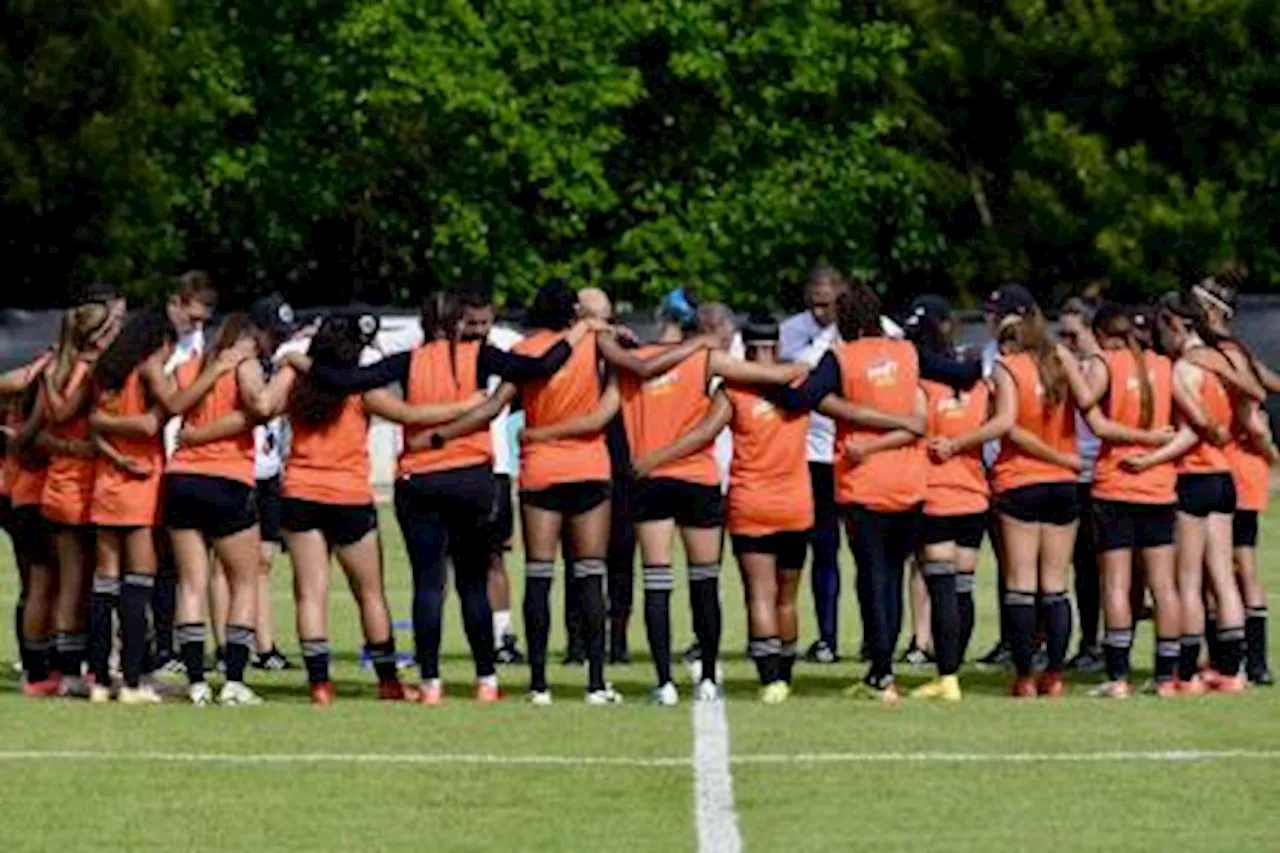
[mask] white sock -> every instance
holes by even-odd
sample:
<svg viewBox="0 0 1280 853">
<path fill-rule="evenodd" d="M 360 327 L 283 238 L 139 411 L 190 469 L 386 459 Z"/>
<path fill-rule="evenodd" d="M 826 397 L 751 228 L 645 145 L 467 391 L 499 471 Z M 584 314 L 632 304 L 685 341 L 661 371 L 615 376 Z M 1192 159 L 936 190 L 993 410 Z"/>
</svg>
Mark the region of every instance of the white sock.
<svg viewBox="0 0 1280 853">
<path fill-rule="evenodd" d="M 501 648 L 504 638 L 511 634 L 512 619 L 510 610 L 493 611 L 493 631 L 495 644 L 495 648 Z"/>
</svg>

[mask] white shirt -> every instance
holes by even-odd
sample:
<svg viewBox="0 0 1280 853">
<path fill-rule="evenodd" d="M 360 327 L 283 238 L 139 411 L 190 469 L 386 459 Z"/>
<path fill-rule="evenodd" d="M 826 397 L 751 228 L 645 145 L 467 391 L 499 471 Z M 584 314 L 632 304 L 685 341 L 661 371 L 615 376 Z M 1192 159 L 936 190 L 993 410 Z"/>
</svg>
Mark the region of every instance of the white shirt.
<svg viewBox="0 0 1280 853">
<path fill-rule="evenodd" d="M 730 427 L 725 427 L 717 436 L 713 449 L 721 484 L 722 492 L 727 492 L 733 452 L 732 433 Z M 740 333 L 736 333 L 727 353 L 732 357 L 741 360 L 745 358 L 745 347 Z M 723 381 L 717 376 L 712 381 L 710 390 L 713 394 Z"/>
<path fill-rule="evenodd" d="M 285 418 L 277 417 L 254 428 L 255 454 L 255 479 L 266 480 L 277 476 L 281 473 L 285 439 Z"/>
<path fill-rule="evenodd" d="M 779 356 L 782 361 L 804 363 L 814 368 L 828 350 L 841 339 L 834 323 L 824 327 L 818 324 L 811 311 L 804 311 L 783 321 L 779 329 L 780 339 Z M 811 412 L 807 436 L 807 460 L 832 465 L 834 457 L 834 440 L 835 428 L 833 420 L 816 412 Z"/>
<path fill-rule="evenodd" d="M 165 376 L 172 376 L 180 366 L 202 356 L 204 341 L 203 327 L 197 326 L 178 338 L 171 355 L 164 365 Z M 176 447 L 177 435 L 181 427 L 181 418 L 172 418 L 164 425 L 163 436 L 166 456 L 171 457 Z"/>
<path fill-rule="evenodd" d="M 513 463 L 513 446 L 514 436 L 510 425 L 511 413 L 508 405 L 492 421 L 490 427 L 493 450 L 493 470 L 495 474 L 511 476 L 514 472 Z M 487 339 L 488 343 L 497 349 L 507 352 L 525 336 L 507 327 L 495 325 L 491 328 Z M 499 377 L 493 376 L 489 378 L 487 390 L 491 395 L 502 381 Z"/>
<path fill-rule="evenodd" d="M 981 352 L 982 369 L 984 378 L 989 379 L 992 375 L 995 363 L 1000 354 L 998 341 L 991 339 L 984 343 Z M 1000 444 L 999 439 L 990 441 L 984 444 L 982 453 L 985 466 L 989 469 L 993 467 L 999 454 Z"/>
</svg>

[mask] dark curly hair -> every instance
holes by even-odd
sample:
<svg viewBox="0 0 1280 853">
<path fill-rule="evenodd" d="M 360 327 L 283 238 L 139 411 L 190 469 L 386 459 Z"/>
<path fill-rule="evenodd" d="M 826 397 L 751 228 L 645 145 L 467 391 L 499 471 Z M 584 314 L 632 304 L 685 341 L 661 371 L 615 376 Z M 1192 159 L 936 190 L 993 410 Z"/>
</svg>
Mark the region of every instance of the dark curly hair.
<svg viewBox="0 0 1280 853">
<path fill-rule="evenodd" d="M 576 294 L 567 284 L 557 281 L 544 285 L 535 295 L 528 311 L 527 324 L 531 329 L 544 329 L 557 332 L 567 330 L 576 320 L 578 303 Z"/>
<path fill-rule="evenodd" d="M 325 318 L 309 347 L 308 354 L 315 365 L 344 368 L 356 366 L 367 341 L 359 326 L 359 316 L 333 315 Z M 348 394 L 318 385 L 309 374 L 300 377 L 291 394 L 289 409 L 290 417 L 294 422 L 307 427 L 320 427 L 333 422 L 341 412 Z"/>
<path fill-rule="evenodd" d="M 165 311 L 159 307 L 149 307 L 130 316 L 118 335 L 105 351 L 96 364 L 93 377 L 98 392 L 114 392 L 122 389 L 128 377 L 142 362 L 174 338 L 172 325 Z"/>
<path fill-rule="evenodd" d="M 837 299 L 837 326 L 844 341 L 851 341 L 864 337 L 878 337 L 883 335 L 881 323 L 881 303 L 879 297 L 872 288 L 863 282 L 854 280 Z"/>
</svg>

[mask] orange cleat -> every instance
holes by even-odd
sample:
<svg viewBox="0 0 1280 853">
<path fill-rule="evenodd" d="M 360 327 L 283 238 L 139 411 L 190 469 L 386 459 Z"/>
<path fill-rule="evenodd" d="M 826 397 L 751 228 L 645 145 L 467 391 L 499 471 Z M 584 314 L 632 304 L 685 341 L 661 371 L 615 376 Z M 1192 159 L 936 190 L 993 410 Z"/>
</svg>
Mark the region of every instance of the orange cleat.
<svg viewBox="0 0 1280 853">
<path fill-rule="evenodd" d="M 1061 673 L 1053 673 L 1045 672 L 1040 677 L 1036 685 L 1038 694 L 1043 697 L 1048 698 L 1058 698 L 1064 695 L 1066 691 L 1065 685 Z"/>
<path fill-rule="evenodd" d="M 1209 690 L 1209 687 L 1201 676 L 1197 674 L 1189 679 L 1185 680 L 1179 682 L 1177 688 L 1179 694 L 1189 696 L 1198 696 L 1206 694 Z"/>
<path fill-rule="evenodd" d="M 1158 698 L 1176 698 L 1179 694 L 1179 684 L 1175 681 L 1162 681 L 1153 683 L 1152 691 Z"/>
<path fill-rule="evenodd" d="M 310 690 L 310 695 L 311 703 L 318 706 L 325 707 L 331 706 L 335 700 L 335 690 L 332 682 L 325 681 L 312 684 Z"/>
<path fill-rule="evenodd" d="M 379 682 L 378 689 L 378 700 L 388 702 L 399 702 L 403 701 L 414 702 L 420 701 L 420 692 L 417 687 L 404 685 L 398 680 Z"/>
<path fill-rule="evenodd" d="M 61 683 L 61 676 L 51 676 L 41 681 L 29 682 L 24 681 L 22 685 L 22 694 L 28 698 L 45 698 L 57 696 Z"/>
<path fill-rule="evenodd" d="M 1038 693 L 1035 681 L 1028 677 L 1026 678 L 1018 678 L 1011 684 L 1010 693 L 1011 697 L 1018 699 L 1036 698 Z"/>
<path fill-rule="evenodd" d="M 444 695 L 442 686 L 439 680 L 433 680 L 428 682 L 424 682 L 417 700 L 420 704 L 433 707 L 440 706 L 443 702 Z"/>
<path fill-rule="evenodd" d="M 483 682 L 479 682 L 475 685 L 474 694 L 474 698 L 476 702 L 483 704 L 493 704 L 501 701 L 501 695 L 497 683 Z"/>
<path fill-rule="evenodd" d="M 1213 691 L 1226 694 L 1236 694 L 1244 692 L 1248 687 L 1248 680 L 1242 675 L 1238 674 L 1234 676 L 1226 676 L 1219 674 L 1217 678 L 1208 685 Z"/>
</svg>

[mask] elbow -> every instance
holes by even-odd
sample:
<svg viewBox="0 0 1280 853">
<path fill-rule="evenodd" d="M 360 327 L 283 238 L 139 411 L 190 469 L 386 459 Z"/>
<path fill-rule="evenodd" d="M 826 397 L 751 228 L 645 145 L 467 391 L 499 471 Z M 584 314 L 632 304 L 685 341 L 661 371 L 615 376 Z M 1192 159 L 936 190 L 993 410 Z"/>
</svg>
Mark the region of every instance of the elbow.
<svg viewBox="0 0 1280 853">
<path fill-rule="evenodd" d="M 1010 435 L 1013 431 L 1015 420 L 1011 413 L 1007 415 L 998 415 L 994 420 L 994 432 L 993 439 L 1003 438 Z"/>
</svg>

